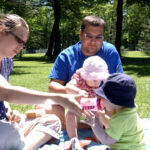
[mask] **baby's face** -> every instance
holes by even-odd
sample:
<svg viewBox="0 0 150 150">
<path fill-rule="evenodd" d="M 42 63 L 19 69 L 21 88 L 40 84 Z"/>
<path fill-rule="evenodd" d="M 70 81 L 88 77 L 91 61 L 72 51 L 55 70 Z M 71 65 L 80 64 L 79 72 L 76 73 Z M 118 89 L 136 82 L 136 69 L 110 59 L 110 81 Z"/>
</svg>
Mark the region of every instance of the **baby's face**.
<svg viewBox="0 0 150 150">
<path fill-rule="evenodd" d="M 96 87 L 96 88 L 100 86 L 101 80 L 87 80 L 85 81 L 88 86 L 91 87 Z"/>
</svg>

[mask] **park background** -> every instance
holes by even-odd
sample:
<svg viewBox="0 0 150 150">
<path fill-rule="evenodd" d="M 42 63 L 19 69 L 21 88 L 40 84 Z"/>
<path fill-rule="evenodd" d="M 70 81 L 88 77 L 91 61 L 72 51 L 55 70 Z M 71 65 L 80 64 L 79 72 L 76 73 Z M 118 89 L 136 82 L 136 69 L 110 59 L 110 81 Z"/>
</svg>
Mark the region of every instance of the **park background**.
<svg viewBox="0 0 150 150">
<path fill-rule="evenodd" d="M 138 113 L 142 118 L 146 118 L 150 117 L 150 91 L 149 93 L 150 85 L 150 15 L 150 4 L 149 0 L 79 0 L 16 0 L 0 0 L 0 13 L 14 13 L 23 17 L 29 25 L 30 29 L 30 36 L 25 48 L 21 52 L 21 53 L 14 58 L 14 69 L 13 73 L 10 77 L 10 84 L 23 86 L 28 88 L 47 92 L 49 80 L 48 77 L 49 73 L 57 55 L 65 48 L 75 43 L 80 39 L 78 33 L 83 18 L 87 15 L 97 15 L 104 19 L 106 23 L 105 40 L 115 45 L 121 57 L 124 72 L 132 76 L 137 84 L 137 91 L 136 102 L 138 105 Z M 17 109 L 23 113 L 29 109 L 33 109 L 35 105 L 24 106 L 12 104 L 12 108 Z"/>
</svg>

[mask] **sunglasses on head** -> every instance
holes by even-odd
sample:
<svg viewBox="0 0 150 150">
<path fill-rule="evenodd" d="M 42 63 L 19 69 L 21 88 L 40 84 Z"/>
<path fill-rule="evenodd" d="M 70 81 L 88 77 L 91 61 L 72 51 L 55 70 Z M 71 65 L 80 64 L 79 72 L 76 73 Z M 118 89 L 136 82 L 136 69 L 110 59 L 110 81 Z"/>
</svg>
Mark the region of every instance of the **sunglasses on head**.
<svg viewBox="0 0 150 150">
<path fill-rule="evenodd" d="M 15 34 L 13 32 L 9 32 L 16 40 L 18 43 L 19 44 L 23 44 L 21 45 L 25 46 L 26 42 L 24 41 Z"/>
</svg>

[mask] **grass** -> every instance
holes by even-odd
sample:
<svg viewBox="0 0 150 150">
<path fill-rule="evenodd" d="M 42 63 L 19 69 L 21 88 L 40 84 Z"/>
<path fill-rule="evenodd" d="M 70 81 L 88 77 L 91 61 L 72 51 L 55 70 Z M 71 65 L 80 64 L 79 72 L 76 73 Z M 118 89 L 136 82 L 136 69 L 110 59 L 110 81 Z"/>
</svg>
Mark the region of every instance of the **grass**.
<svg viewBox="0 0 150 150">
<path fill-rule="evenodd" d="M 48 76 L 54 61 L 54 58 L 50 59 L 45 58 L 43 54 L 25 54 L 20 62 L 18 59 L 14 60 L 14 69 L 13 73 L 10 77 L 10 83 L 14 85 L 16 85 L 23 86 L 28 88 L 47 92 L 48 90 L 48 85 L 49 81 Z M 122 60 L 124 72 L 132 76 L 135 81 L 137 85 L 137 95 L 135 100 L 138 105 L 138 112 L 141 118 L 146 118 L 150 117 L 150 99 L 149 101 L 150 95 L 150 57 L 149 53 L 147 53 L 136 51 L 131 51 L 123 54 Z M 11 107 L 18 110 L 23 113 L 27 110 L 29 109 L 33 109 L 35 105 L 30 105 L 26 106 L 18 105 L 11 104 Z"/>
<path fill-rule="evenodd" d="M 27 88 L 36 90 L 41 91 L 48 92 L 48 86 L 49 80 L 48 76 L 51 68 L 53 64 L 51 60 L 46 59 L 43 54 L 25 54 L 21 60 L 14 59 L 14 68 L 13 73 L 10 77 L 10 83 L 14 85 L 17 85 L 22 86 Z M 12 103 L 11 107 L 14 109 L 16 109 L 23 113 L 27 110 L 29 109 L 33 109 L 35 107 L 32 105 L 23 106 L 21 105 L 13 105 Z"/>
<path fill-rule="evenodd" d="M 150 53 L 146 53 L 138 51 L 131 51 L 124 54 L 122 61 L 125 74 L 126 73 L 132 76 L 136 83 L 137 87 L 137 95 L 135 100 L 138 105 L 138 111 L 139 115 L 143 118 L 147 118 L 150 117 L 150 99 L 149 101 L 150 95 L 150 59 Z"/>
</svg>

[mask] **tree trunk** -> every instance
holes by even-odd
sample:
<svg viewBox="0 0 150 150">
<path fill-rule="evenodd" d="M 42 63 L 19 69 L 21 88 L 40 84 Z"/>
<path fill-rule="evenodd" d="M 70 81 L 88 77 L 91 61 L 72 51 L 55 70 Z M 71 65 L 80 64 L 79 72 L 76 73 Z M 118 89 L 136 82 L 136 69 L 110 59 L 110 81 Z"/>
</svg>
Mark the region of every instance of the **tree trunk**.
<svg viewBox="0 0 150 150">
<path fill-rule="evenodd" d="M 118 0 L 117 11 L 117 17 L 116 30 L 116 34 L 115 45 L 118 52 L 121 57 L 120 46 L 121 48 L 121 43 L 122 31 L 122 27 L 123 13 L 123 0 Z"/>
<path fill-rule="evenodd" d="M 61 43 L 60 36 L 59 25 L 61 13 L 61 10 L 59 0 L 50 0 L 51 3 L 54 11 L 54 19 L 55 19 L 53 27 L 50 38 L 49 43 L 48 50 L 45 55 L 48 56 L 56 56 L 60 53 L 61 49 Z"/>
</svg>

